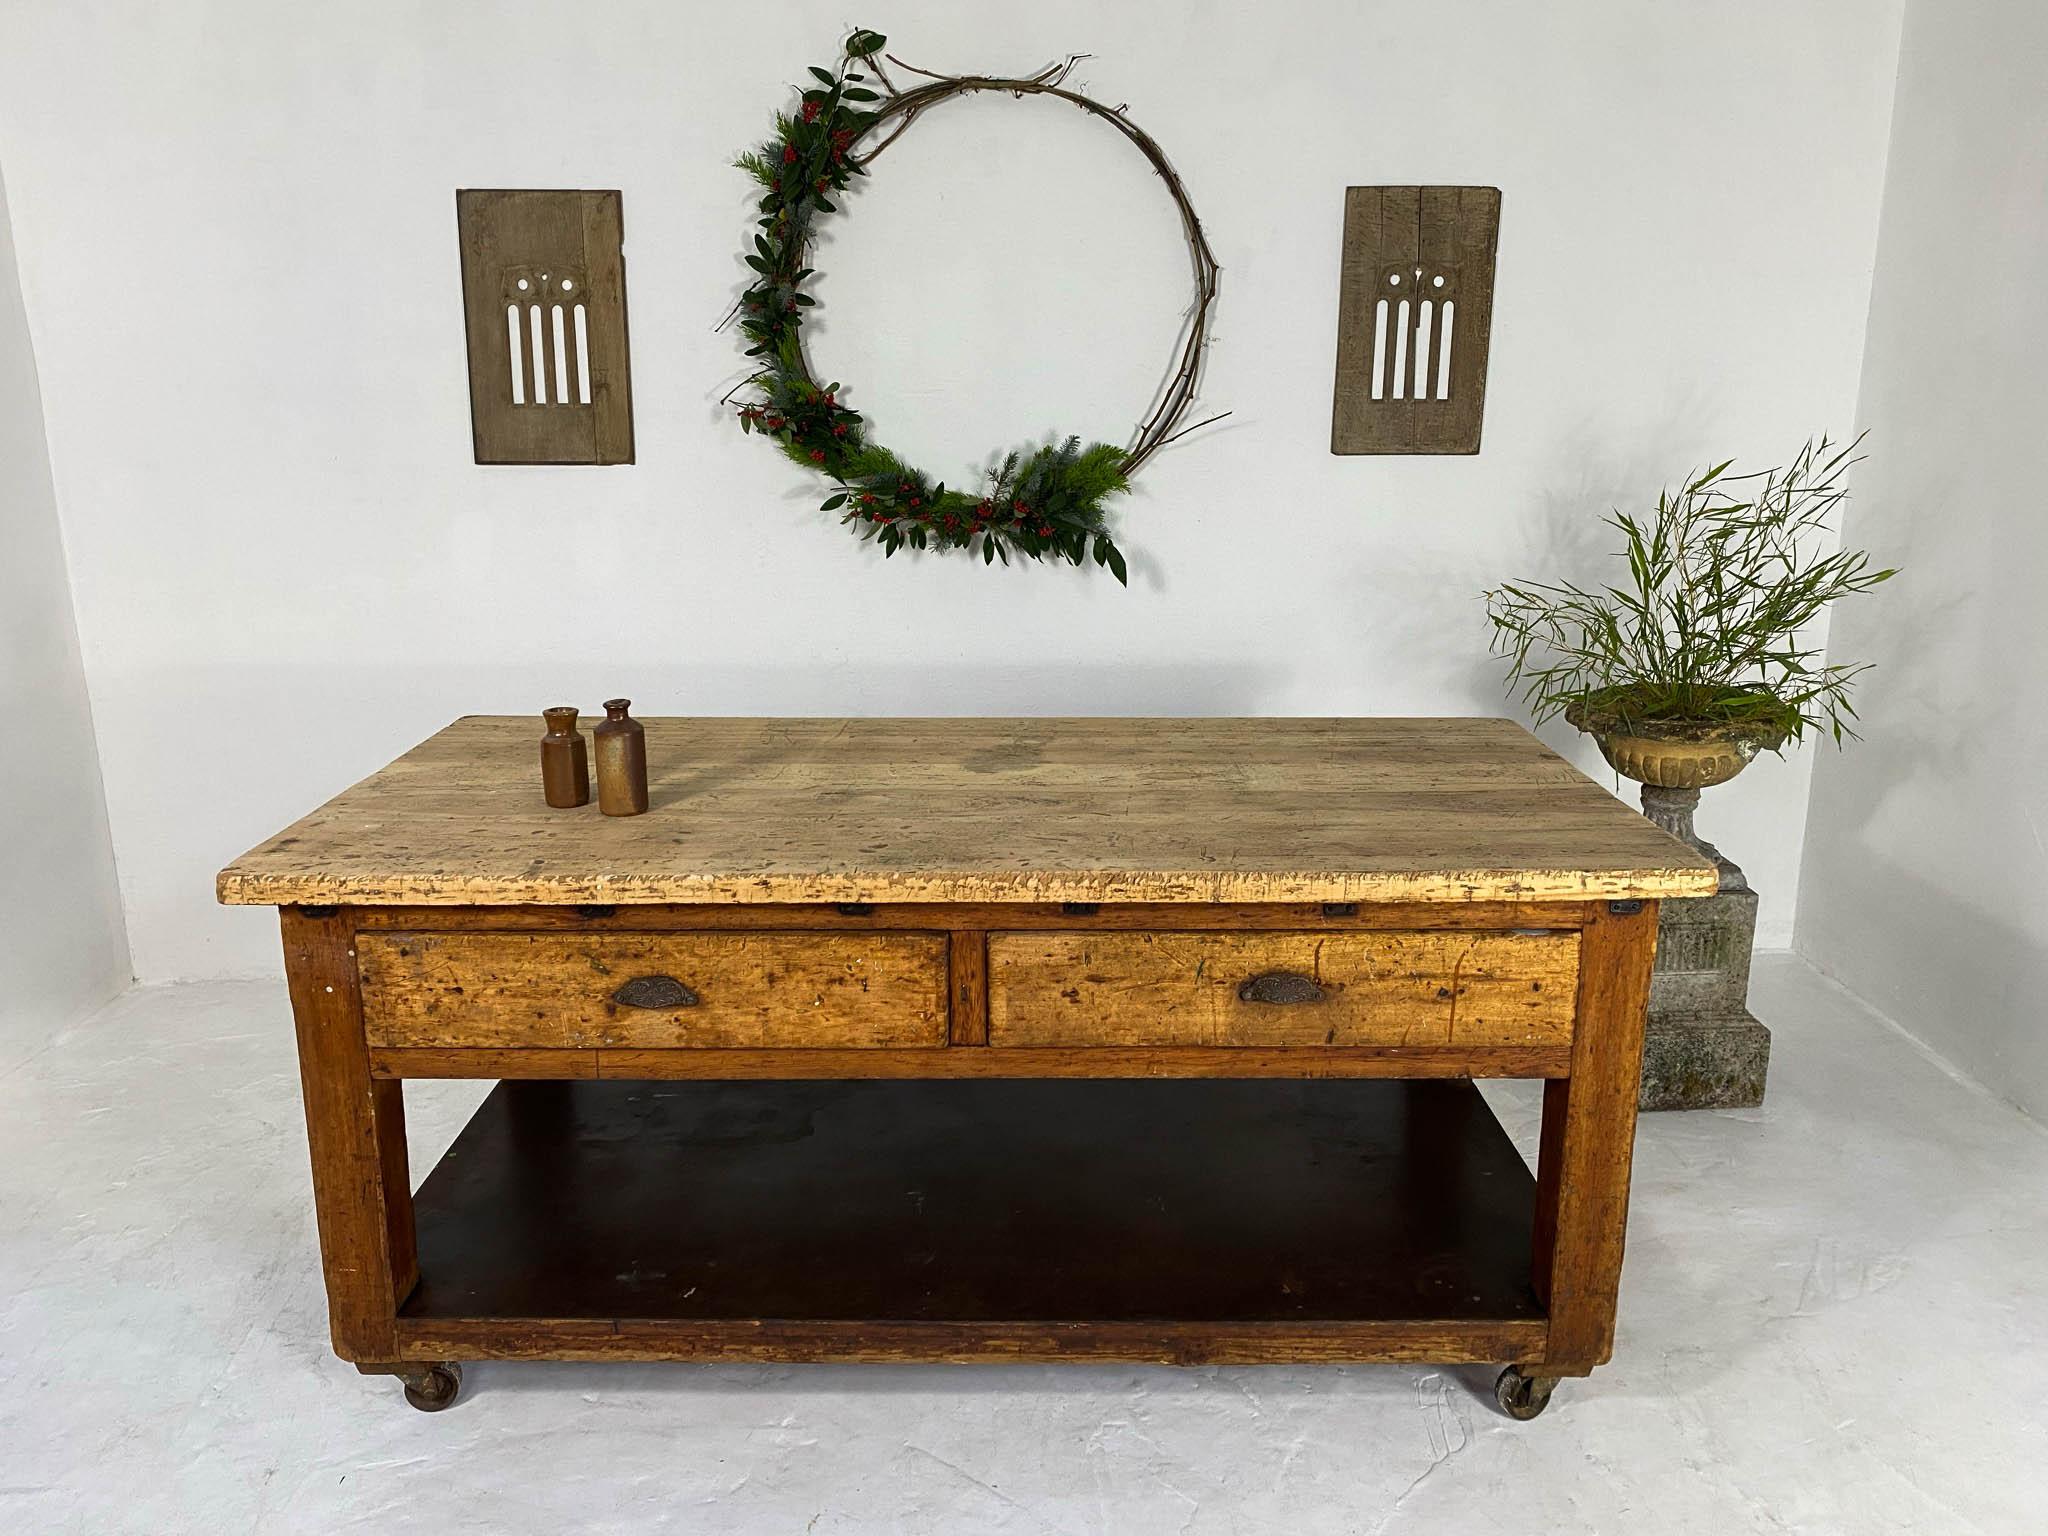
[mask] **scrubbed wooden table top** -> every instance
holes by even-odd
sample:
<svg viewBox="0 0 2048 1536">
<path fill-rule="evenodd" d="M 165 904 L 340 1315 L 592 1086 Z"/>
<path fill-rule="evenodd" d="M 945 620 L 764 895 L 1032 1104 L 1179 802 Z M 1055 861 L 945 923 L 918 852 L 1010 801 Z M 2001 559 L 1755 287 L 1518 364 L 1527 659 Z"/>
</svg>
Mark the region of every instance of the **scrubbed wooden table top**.
<svg viewBox="0 0 2048 1536">
<path fill-rule="evenodd" d="M 1497 719 L 647 719 L 651 809 L 639 818 L 604 818 L 595 806 L 553 811 L 541 799 L 538 717 L 466 716 L 228 866 L 217 880 L 227 904 L 582 904 L 586 903 L 1471 901 L 1700 896 L 1715 890 L 1715 870 L 1512 723 Z"/>
</svg>

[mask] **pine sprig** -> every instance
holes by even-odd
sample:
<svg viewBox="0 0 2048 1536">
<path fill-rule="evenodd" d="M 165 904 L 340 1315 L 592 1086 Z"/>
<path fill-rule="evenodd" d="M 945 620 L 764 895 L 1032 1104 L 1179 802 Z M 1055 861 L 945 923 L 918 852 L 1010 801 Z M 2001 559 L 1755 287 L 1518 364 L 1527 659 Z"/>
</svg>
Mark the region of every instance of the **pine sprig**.
<svg viewBox="0 0 2048 1536">
<path fill-rule="evenodd" d="M 887 39 L 865 28 L 852 33 L 832 70 L 813 66 L 795 111 L 777 114 L 775 137 L 733 162 L 763 188 L 754 238 L 743 256 L 755 275 L 739 302 L 740 329 L 761 369 L 748 382 L 754 393 L 736 412 L 743 430 L 770 436 L 793 462 L 826 475 L 836 487 L 821 505 L 892 555 L 901 549 L 979 550 L 986 565 L 1012 556 L 1102 565 L 1127 586 L 1127 565 L 1107 526 L 1106 502 L 1128 490 L 1128 452 L 1109 443 L 1082 447 L 1078 436 L 1003 459 L 979 494 L 948 488 L 868 439 L 863 416 L 843 403 L 841 384 L 816 382 L 803 352 L 800 327 L 817 300 L 804 289 L 815 270 L 803 264 L 818 216 L 839 211 L 835 200 L 864 169 L 853 149 L 880 117 L 870 104 L 883 100 L 855 67 L 880 53 Z"/>
</svg>

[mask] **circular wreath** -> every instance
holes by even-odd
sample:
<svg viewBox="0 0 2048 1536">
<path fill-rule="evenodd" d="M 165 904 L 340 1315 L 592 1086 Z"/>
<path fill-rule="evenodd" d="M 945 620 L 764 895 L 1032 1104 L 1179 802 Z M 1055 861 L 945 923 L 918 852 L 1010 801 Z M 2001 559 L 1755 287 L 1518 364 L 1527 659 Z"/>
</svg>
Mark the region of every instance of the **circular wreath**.
<svg viewBox="0 0 2048 1536">
<path fill-rule="evenodd" d="M 985 564 L 1018 554 L 1082 563 L 1091 556 L 1127 585 L 1126 562 L 1107 528 L 1104 507 L 1151 455 L 1183 432 L 1178 424 L 1195 396 L 1219 270 L 1185 190 L 1156 143 L 1115 109 L 1064 87 L 1077 58 L 1025 78 L 933 75 L 882 53 L 886 38 L 863 28 L 850 34 L 835 70 L 812 67 L 795 113 L 778 114 L 775 138 L 735 162 L 762 185 L 759 230 L 744 258 L 757 275 L 736 306 L 749 355 L 762 360 L 760 370 L 741 386 L 757 392 L 737 409 L 742 429 L 772 436 L 793 461 L 827 475 L 837 487 L 822 504 L 892 555 L 901 548 L 980 551 Z M 1101 442 L 1084 448 L 1078 435 L 1002 459 L 979 494 L 946 487 L 870 439 L 862 415 L 843 403 L 840 383 L 816 381 L 800 339 L 804 316 L 817 300 L 803 289 L 815 270 L 804 264 L 818 216 L 838 211 L 833 199 L 923 112 L 945 100 L 982 90 L 1057 97 L 1112 124 L 1144 154 L 1166 184 L 1182 219 L 1194 272 L 1195 299 L 1167 385 L 1128 449 Z M 899 90 L 881 62 L 885 59 L 924 81 Z M 891 131 L 864 155 L 858 146 L 885 126 Z M 868 88 L 856 64 L 870 68 L 881 91 Z"/>
</svg>

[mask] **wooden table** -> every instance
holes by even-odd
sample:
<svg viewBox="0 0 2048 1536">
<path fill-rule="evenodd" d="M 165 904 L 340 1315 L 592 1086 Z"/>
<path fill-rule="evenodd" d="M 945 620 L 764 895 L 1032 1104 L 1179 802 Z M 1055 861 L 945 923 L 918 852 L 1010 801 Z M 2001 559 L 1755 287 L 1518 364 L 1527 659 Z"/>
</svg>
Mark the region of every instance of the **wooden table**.
<svg viewBox="0 0 2048 1536">
<path fill-rule="evenodd" d="M 445 1406 L 467 1358 L 844 1360 L 1503 1361 L 1501 1403 L 1522 1418 L 1610 1356 L 1657 899 L 1711 893 L 1714 870 L 1510 723 L 1497 720 L 650 720 L 651 810 L 637 819 L 545 808 L 537 769 L 538 718 L 466 717 L 234 863 L 218 877 L 223 902 L 281 906 L 334 1348 L 364 1371 L 401 1375 L 416 1407 Z M 409 1176 L 401 1083 L 408 1078 L 489 1078 L 499 1085 L 416 1193 Z M 1539 1167 L 1530 1175 L 1470 1082 L 1487 1076 L 1545 1079 Z"/>
</svg>

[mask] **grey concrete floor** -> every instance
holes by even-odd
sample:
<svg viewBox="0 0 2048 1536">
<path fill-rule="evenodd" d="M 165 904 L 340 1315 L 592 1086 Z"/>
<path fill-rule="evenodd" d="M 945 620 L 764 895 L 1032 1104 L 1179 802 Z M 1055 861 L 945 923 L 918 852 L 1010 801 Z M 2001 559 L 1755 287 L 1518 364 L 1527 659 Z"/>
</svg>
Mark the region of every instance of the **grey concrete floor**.
<svg viewBox="0 0 2048 1536">
<path fill-rule="evenodd" d="M 288 1015 L 281 985 L 231 984 L 144 989 L 0 1066 L 0 1533 L 436 1532 L 1109 1533 L 1697 1532 L 1998 1533 L 2037 1529 L 2048 1487 L 2048 1132 L 1940 1067 L 1853 999 L 1788 957 L 1759 963 L 1754 1010 L 1778 1033 L 1769 1103 L 1759 1111 L 1655 1116 L 1642 1124 L 1617 1357 L 1527 1425 L 1497 1415 L 1485 1371 L 1425 1368 L 771 1367 L 473 1365 L 458 1406 L 435 1417 L 407 1410 L 390 1380 L 360 1377 L 328 1354 Z M 410 1085 L 415 1169 L 431 1165 L 481 1092 L 471 1085 Z M 1526 1155 L 1536 1122 L 1533 1084 L 1488 1089 Z"/>
</svg>

